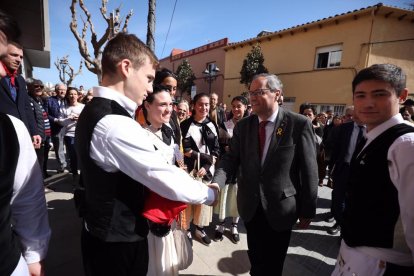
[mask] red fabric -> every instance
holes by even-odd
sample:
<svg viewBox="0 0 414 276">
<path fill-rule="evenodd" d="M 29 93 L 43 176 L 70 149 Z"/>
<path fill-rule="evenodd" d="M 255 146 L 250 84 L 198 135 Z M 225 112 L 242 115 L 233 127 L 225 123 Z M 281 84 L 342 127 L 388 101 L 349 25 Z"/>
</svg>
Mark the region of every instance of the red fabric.
<svg viewBox="0 0 414 276">
<path fill-rule="evenodd" d="M 15 72 L 10 72 L 9 70 L 4 63 L 2 63 L 3 67 L 4 68 L 7 75 L 10 79 L 10 82 L 13 87 L 17 86 L 15 84 L 15 79 L 17 75 L 17 70 L 13 71 Z"/>
<path fill-rule="evenodd" d="M 265 129 L 266 126 L 269 121 L 263 121 L 259 123 L 259 154 L 260 158 L 262 158 L 265 142 L 266 138 L 266 134 Z"/>
<path fill-rule="evenodd" d="M 184 203 L 167 199 L 149 190 L 149 194 L 147 198 L 145 203 L 144 208 L 142 215 L 153 222 L 161 224 L 166 224 L 170 225 L 172 222 L 178 215 L 182 210 L 186 209 L 187 205 Z"/>
</svg>

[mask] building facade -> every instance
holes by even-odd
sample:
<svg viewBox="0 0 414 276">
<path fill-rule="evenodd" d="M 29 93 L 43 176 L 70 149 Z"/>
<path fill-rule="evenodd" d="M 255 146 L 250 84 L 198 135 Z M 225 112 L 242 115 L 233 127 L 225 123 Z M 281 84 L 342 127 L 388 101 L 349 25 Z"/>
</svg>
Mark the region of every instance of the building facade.
<svg viewBox="0 0 414 276">
<path fill-rule="evenodd" d="M 414 11 L 400 9 L 379 4 L 373 6 L 345 13 L 276 32 L 266 33 L 262 36 L 235 43 L 231 43 L 225 47 L 224 87 L 223 92 L 225 101 L 228 105 L 231 98 L 246 91 L 246 87 L 240 83 L 240 72 L 244 59 L 254 44 L 259 43 L 265 59 L 264 64 L 270 72 L 279 75 L 284 85 L 284 105 L 294 111 L 298 111 L 300 104 L 304 102 L 309 102 L 316 106 L 318 112 L 330 109 L 341 115 L 346 105 L 352 104 L 352 91 L 351 82 L 358 71 L 375 63 L 393 63 L 403 68 L 408 76 L 408 88 L 414 93 Z"/>
<path fill-rule="evenodd" d="M 26 78 L 32 77 L 33 67 L 50 68 L 50 36 L 49 13 L 49 7 L 48 0 L 22 0 L 18 1 L 10 0 L 2 0 L 1 9 L 13 16 L 17 21 L 22 32 L 19 42 L 24 47 L 24 61 L 22 65 L 22 75 Z"/>
<path fill-rule="evenodd" d="M 228 38 L 224 38 L 217 41 L 203 45 L 199 47 L 186 51 L 174 49 L 169 57 L 160 60 L 160 67 L 169 69 L 175 73 L 179 65 L 186 59 L 187 59 L 192 68 L 196 78 L 194 82 L 193 93 L 209 93 L 216 92 L 219 96 L 219 101 L 223 102 L 224 73 L 225 63 L 225 56 L 226 52 L 222 49 L 228 45 Z M 190 99 L 190 95 L 183 94 L 182 97 L 186 99 Z M 179 97 L 181 97 L 181 91 L 178 91 Z"/>
</svg>

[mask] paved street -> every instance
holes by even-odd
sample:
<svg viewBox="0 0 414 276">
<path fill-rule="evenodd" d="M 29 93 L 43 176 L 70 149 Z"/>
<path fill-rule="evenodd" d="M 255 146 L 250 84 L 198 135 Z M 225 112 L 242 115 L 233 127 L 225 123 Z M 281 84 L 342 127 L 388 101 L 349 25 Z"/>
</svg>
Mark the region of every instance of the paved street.
<svg viewBox="0 0 414 276">
<path fill-rule="evenodd" d="M 52 176 L 46 182 L 56 191 L 45 195 L 48 202 L 50 224 L 52 228 L 52 235 L 46 265 L 47 276 L 84 276 L 82 269 L 80 243 L 80 235 L 81 223 L 76 214 L 72 197 L 72 176 L 67 173 Z M 294 230 L 285 264 L 284 276 L 302 276 L 315 275 L 322 276 L 329 275 L 333 269 L 339 246 L 339 237 L 326 234 L 326 228 L 332 224 L 323 221 L 323 214 L 329 211 L 331 189 L 322 186 L 319 190 L 317 217 L 308 230 Z M 187 270 L 181 271 L 180 275 L 248 275 L 250 265 L 247 255 L 247 247 L 245 230 L 241 222 L 239 228 L 241 239 L 240 243 L 235 245 L 226 236 L 222 242 L 213 242 L 207 247 L 194 240 L 194 262 Z M 208 232 L 212 238 L 214 231 L 214 226 L 211 226 Z"/>
</svg>

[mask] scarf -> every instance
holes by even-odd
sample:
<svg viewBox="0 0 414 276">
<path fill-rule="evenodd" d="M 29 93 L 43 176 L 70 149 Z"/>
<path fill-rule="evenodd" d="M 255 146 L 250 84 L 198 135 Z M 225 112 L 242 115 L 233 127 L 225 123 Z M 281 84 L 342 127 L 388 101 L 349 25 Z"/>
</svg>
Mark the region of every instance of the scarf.
<svg viewBox="0 0 414 276">
<path fill-rule="evenodd" d="M 5 64 L 2 63 L 3 67 L 4 68 L 7 75 L 10 79 L 10 82 L 13 87 L 16 87 L 15 82 L 15 80 L 17 76 L 17 68 L 14 72 L 10 72 L 8 68 L 7 68 Z"/>
</svg>

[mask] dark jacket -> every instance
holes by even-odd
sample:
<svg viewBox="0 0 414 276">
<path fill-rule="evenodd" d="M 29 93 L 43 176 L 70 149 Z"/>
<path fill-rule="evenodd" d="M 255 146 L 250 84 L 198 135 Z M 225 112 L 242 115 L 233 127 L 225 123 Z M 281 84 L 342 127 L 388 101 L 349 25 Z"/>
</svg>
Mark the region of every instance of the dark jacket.
<svg viewBox="0 0 414 276">
<path fill-rule="evenodd" d="M 54 136 L 58 134 L 62 128 L 62 126 L 56 122 L 55 123 L 55 119 L 60 119 L 61 115 L 59 104 L 57 96 L 53 96 L 55 97 L 49 97 L 45 103 L 44 106 L 45 111 L 47 112 L 51 127 L 51 132 L 52 136 Z"/>
<path fill-rule="evenodd" d="M 26 87 L 26 83 L 23 77 L 19 75 L 15 79 L 16 85 L 17 94 L 16 103 L 12 98 L 10 90 L 5 78 L 0 79 L 0 112 L 11 115 L 23 121 L 29 131 L 31 136 L 37 135 L 39 134 L 33 114 L 29 100 L 29 96 Z"/>
<path fill-rule="evenodd" d="M 267 154 L 263 166 L 259 156 L 259 140 L 258 136 L 259 126 L 258 116 L 254 115 L 244 118 L 236 124 L 230 144 L 230 151 L 224 155 L 217 168 L 212 182 L 218 182 L 220 186 L 224 186 L 227 176 L 234 175 L 239 168 L 237 202 L 238 210 L 243 220 L 248 222 L 252 220 L 260 203 L 269 223 L 274 230 L 279 231 L 290 230 L 295 223 L 298 217 L 311 218 L 315 216 L 318 185 L 318 173 L 316 161 L 314 134 L 310 121 L 301 115 L 279 108 Z"/>
</svg>

